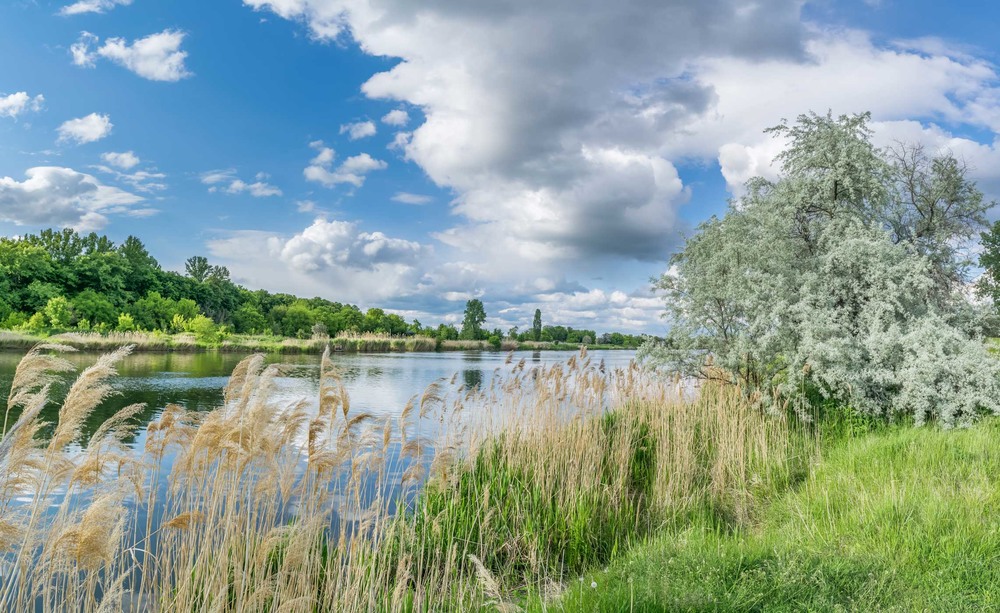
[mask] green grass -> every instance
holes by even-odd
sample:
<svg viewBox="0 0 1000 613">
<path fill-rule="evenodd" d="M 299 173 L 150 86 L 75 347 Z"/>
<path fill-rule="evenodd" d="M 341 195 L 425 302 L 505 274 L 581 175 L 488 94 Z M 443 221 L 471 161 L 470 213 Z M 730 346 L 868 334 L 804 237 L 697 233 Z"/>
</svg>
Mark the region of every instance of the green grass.
<svg viewBox="0 0 1000 613">
<path fill-rule="evenodd" d="M 1000 610 L 1000 421 L 993 419 L 965 431 L 947 431 L 931 428 L 889 428 L 834 443 L 806 480 L 773 503 L 758 522 L 731 533 L 717 528 L 710 513 L 680 530 L 667 530 L 615 560 L 608 569 L 585 574 L 560 597 L 547 603 L 547 610 L 588 611 L 840 611 L 844 610 L 955 611 Z"/>
</svg>

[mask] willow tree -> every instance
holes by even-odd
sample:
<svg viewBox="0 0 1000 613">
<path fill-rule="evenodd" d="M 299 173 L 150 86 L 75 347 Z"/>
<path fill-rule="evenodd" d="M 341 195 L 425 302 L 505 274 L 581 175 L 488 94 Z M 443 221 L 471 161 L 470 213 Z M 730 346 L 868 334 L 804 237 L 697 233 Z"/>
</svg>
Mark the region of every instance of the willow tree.
<svg viewBox="0 0 1000 613">
<path fill-rule="evenodd" d="M 1000 412 L 1000 366 L 986 353 L 963 293 L 968 267 L 963 248 L 985 223 L 987 204 L 962 165 L 949 155 L 929 156 L 919 147 L 902 145 L 887 152 L 872 145 L 868 114 L 838 117 L 811 114 L 769 130 L 789 143 L 778 159 L 782 173 L 776 181 L 753 178 L 740 199 L 732 202 L 725 216 L 705 221 L 671 262 L 671 270 L 656 282 L 667 298 L 668 343 L 644 348 L 644 358 L 679 369 L 689 375 L 728 377 L 767 397 L 773 391 L 801 399 L 811 394 L 848 405 L 865 414 L 911 414 L 919 424 L 931 418 L 949 426 L 969 422 L 982 412 Z"/>
</svg>

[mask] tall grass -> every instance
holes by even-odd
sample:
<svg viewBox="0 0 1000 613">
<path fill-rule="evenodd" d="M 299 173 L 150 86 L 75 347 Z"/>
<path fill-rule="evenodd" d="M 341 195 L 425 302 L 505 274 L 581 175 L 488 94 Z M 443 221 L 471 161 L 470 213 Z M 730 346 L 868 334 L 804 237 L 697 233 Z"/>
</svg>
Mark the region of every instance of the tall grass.
<svg viewBox="0 0 1000 613">
<path fill-rule="evenodd" d="M 700 522 L 664 532 L 613 562 L 607 570 L 587 574 L 586 581 L 547 610 L 564 611 L 695 610 L 740 611 L 1000 611 L 1000 516 L 995 511 L 1000 499 L 1000 420 L 989 418 L 971 429 L 951 430 L 930 427 L 886 426 L 875 432 L 852 432 L 828 444 L 822 462 L 795 488 L 776 498 L 754 526 L 726 534 Z"/>
<path fill-rule="evenodd" d="M 55 344 L 33 349 L 18 367 L 7 410 L 20 416 L 0 445 L 0 545 L 3 549 L 0 610 L 134 610 L 317 611 L 513 609 L 528 593 L 555 598 L 589 565 L 603 562 L 660 527 L 708 514 L 724 528 L 752 518 L 762 501 L 801 475 L 814 452 L 812 441 L 782 415 L 765 414 L 735 388 L 713 386 L 687 393 L 679 383 L 650 379 L 636 367 L 610 372 L 583 354 L 562 365 L 527 370 L 524 360 L 472 391 L 453 380 L 436 382 L 391 418 L 354 410 L 326 353 L 323 358 L 318 399 L 277 407 L 269 400 L 282 368 L 254 355 L 237 365 L 224 394 L 224 406 L 204 415 L 169 405 L 148 428 L 142 454 L 130 454 L 122 442 L 133 433 L 130 418 L 139 407 L 127 407 L 107 422 L 84 449 L 74 445 L 82 421 L 110 392 L 116 364 L 129 350 L 111 353 L 77 377 L 64 403 L 51 441 L 39 440 L 39 413 L 53 381 L 69 368 Z"/>
</svg>

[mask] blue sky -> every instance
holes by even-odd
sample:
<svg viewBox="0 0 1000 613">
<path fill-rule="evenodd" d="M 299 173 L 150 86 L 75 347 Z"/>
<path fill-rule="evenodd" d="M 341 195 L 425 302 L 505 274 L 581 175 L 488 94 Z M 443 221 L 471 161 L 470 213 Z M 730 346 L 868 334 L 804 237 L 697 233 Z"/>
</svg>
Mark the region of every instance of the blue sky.
<svg viewBox="0 0 1000 613">
<path fill-rule="evenodd" d="M 761 130 L 805 111 L 870 112 L 879 144 L 910 140 L 962 156 L 990 197 L 1000 192 L 1000 157 L 995 144 L 1000 118 L 995 31 L 1000 9 L 988 4 L 917 1 L 677 0 L 426 1 L 388 0 L 234 0 L 219 2 L 129 0 L 13 0 L 0 5 L 0 234 L 13 235 L 55 225 L 97 230 L 119 240 L 135 233 L 166 267 L 177 269 L 195 253 L 227 266 L 245 286 L 388 308 L 426 323 L 459 320 L 466 299 L 479 296 L 486 303 L 490 326 L 528 325 L 536 307 L 548 322 L 605 330 L 661 332 L 660 305 L 647 280 L 665 271 L 669 255 L 701 220 L 724 211 L 728 200 L 751 175 L 775 176 L 772 159 L 781 146 Z"/>
</svg>

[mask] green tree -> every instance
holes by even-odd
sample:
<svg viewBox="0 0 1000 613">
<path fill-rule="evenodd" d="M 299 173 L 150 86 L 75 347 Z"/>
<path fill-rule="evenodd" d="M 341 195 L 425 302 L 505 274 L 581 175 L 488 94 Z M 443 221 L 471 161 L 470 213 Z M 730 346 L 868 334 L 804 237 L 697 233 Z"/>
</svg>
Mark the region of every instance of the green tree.
<svg viewBox="0 0 1000 613">
<path fill-rule="evenodd" d="M 245 303 L 233 314 L 233 324 L 237 333 L 262 333 L 268 330 L 268 324 L 266 318 L 253 304 Z"/>
<path fill-rule="evenodd" d="M 460 338 L 471 340 L 476 340 L 485 338 L 482 327 L 485 322 L 487 317 L 482 301 L 478 299 L 469 299 L 466 304 Z"/>
<path fill-rule="evenodd" d="M 185 271 L 187 276 L 199 283 L 204 282 L 208 277 L 212 267 L 209 264 L 207 259 L 203 256 L 192 256 L 185 261 Z"/>
<path fill-rule="evenodd" d="M 202 343 L 215 344 L 219 342 L 222 338 L 222 334 L 220 328 L 209 318 L 203 315 L 199 315 L 186 323 L 186 331 L 193 333 L 197 341 Z"/>
<path fill-rule="evenodd" d="M 57 296 L 50 299 L 43 310 L 51 328 L 66 329 L 72 325 L 73 317 L 72 307 L 69 301 L 63 296 Z"/>
<path fill-rule="evenodd" d="M 136 331 L 137 327 L 134 318 L 129 313 L 120 313 L 117 322 L 116 329 L 121 332 L 129 332 Z"/>
<path fill-rule="evenodd" d="M 543 329 L 542 322 L 542 315 L 540 309 L 536 309 L 534 314 L 532 326 L 532 339 L 535 341 L 540 341 Z"/>
</svg>

